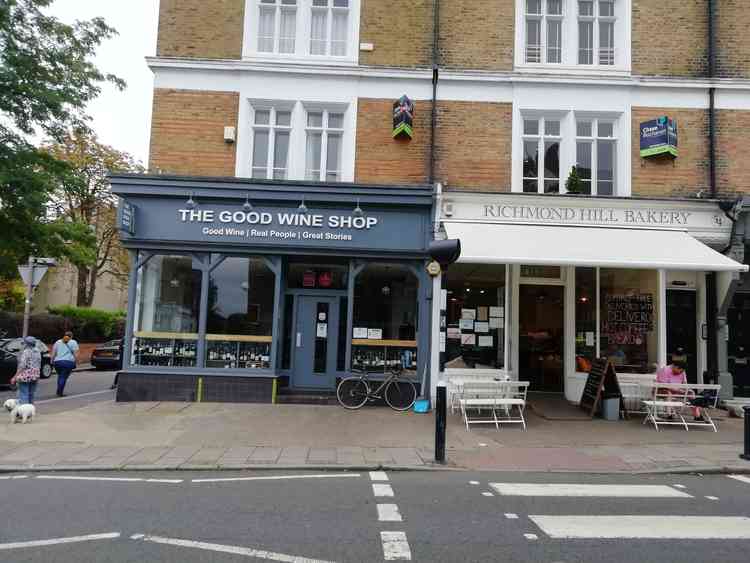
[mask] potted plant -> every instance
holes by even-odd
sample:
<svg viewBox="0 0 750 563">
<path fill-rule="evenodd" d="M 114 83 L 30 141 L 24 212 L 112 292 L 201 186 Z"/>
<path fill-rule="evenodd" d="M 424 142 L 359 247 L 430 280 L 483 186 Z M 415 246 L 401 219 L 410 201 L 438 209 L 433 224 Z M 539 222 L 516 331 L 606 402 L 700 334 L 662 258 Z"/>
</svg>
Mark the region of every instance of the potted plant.
<svg viewBox="0 0 750 563">
<path fill-rule="evenodd" d="M 578 173 L 576 166 L 573 166 L 566 181 L 565 187 L 568 194 L 581 194 L 583 191 L 583 183 Z"/>
</svg>

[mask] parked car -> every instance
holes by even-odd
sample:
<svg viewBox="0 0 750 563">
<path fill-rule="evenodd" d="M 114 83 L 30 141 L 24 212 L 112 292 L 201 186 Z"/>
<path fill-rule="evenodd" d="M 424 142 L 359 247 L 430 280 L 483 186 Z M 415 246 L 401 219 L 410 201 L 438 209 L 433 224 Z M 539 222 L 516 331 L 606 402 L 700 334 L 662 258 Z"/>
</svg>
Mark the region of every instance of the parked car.
<svg viewBox="0 0 750 563">
<path fill-rule="evenodd" d="M 0 385 L 9 385 L 10 380 L 15 374 L 17 370 L 17 361 L 23 349 L 23 340 L 20 338 L 6 339 L 0 339 Z M 51 377 L 53 370 L 49 350 L 47 345 L 37 339 L 36 346 L 42 356 L 41 378 L 45 379 Z"/>
<path fill-rule="evenodd" d="M 98 345 L 93 351 L 91 357 L 91 364 L 98 370 L 108 369 L 113 370 L 122 368 L 122 360 L 121 355 L 122 339 L 116 339 Z"/>
</svg>

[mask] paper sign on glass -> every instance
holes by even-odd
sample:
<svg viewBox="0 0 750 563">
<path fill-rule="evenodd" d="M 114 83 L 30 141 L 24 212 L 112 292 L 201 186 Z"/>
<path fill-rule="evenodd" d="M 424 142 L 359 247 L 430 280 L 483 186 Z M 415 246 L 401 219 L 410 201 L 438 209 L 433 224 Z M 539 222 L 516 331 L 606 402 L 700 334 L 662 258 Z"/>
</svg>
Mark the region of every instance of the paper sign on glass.
<svg viewBox="0 0 750 563">
<path fill-rule="evenodd" d="M 459 340 L 461 336 L 460 329 L 455 327 L 448 327 L 447 330 L 447 338 L 450 339 L 455 340 Z"/>
<path fill-rule="evenodd" d="M 489 313 L 490 317 L 498 317 L 503 316 L 502 309 L 501 307 L 493 306 L 489 308 Z"/>
<path fill-rule="evenodd" d="M 446 350 L 446 335 L 444 332 L 440 332 L 439 351 L 441 352 L 445 352 Z"/>
<path fill-rule="evenodd" d="M 447 290 L 442 288 L 441 293 L 441 309 L 445 310 L 447 307 Z"/>
<path fill-rule="evenodd" d="M 481 347 L 492 347 L 493 345 L 493 337 L 491 336 L 479 336 L 478 339 L 478 345 Z"/>
<path fill-rule="evenodd" d="M 462 313 L 461 318 L 467 320 L 475 320 L 476 318 L 476 310 L 474 309 L 462 309 Z"/>
<path fill-rule="evenodd" d="M 595 344 L 595 333 L 593 332 L 586 332 L 585 339 L 586 337 L 586 346 L 594 346 Z"/>
<path fill-rule="evenodd" d="M 354 327 L 353 330 L 353 338 L 358 339 L 367 339 L 368 337 L 368 329 L 364 327 Z"/>
<path fill-rule="evenodd" d="M 480 333 L 487 333 L 489 330 L 489 323 L 487 322 L 482 322 L 479 321 L 475 322 L 474 327 L 475 332 Z"/>
<path fill-rule="evenodd" d="M 460 330 L 465 331 L 473 331 L 474 329 L 474 320 L 468 319 L 461 319 L 459 322 L 459 326 Z"/>
<path fill-rule="evenodd" d="M 478 307 L 477 312 L 477 320 L 482 321 L 487 321 L 488 317 L 488 307 Z"/>
<path fill-rule="evenodd" d="M 317 323 L 316 337 L 319 338 L 327 338 L 327 323 Z"/>
<path fill-rule="evenodd" d="M 367 339 L 371 339 L 376 340 L 381 340 L 382 338 L 382 329 L 368 329 Z"/>
<path fill-rule="evenodd" d="M 489 328 L 492 329 L 498 329 L 502 327 L 503 321 L 504 319 L 496 317 L 490 317 L 489 322 Z"/>
<path fill-rule="evenodd" d="M 462 334 L 461 337 L 461 344 L 464 345 L 474 346 L 476 341 L 475 334 L 471 333 L 473 334 Z"/>
</svg>

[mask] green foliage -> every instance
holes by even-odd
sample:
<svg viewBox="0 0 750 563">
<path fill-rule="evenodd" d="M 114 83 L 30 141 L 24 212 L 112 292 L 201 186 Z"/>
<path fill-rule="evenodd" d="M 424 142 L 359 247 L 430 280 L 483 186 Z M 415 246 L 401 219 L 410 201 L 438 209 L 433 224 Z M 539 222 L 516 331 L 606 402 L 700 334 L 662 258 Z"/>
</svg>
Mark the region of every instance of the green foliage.
<svg viewBox="0 0 750 563">
<path fill-rule="evenodd" d="M 109 338 L 117 336 L 118 329 L 122 324 L 127 314 L 123 311 L 107 311 L 91 308 L 67 306 L 49 307 L 50 314 L 66 318 L 69 329 L 80 338 L 88 338 L 93 339 L 102 338 Z"/>
<path fill-rule="evenodd" d="M 48 202 L 57 185 L 71 174 L 71 167 L 50 154 L 33 146 L 29 139 L 39 134 L 59 141 L 67 131 L 87 128 L 86 105 L 100 93 L 102 83 L 111 82 L 121 89 L 125 85 L 120 79 L 100 72 L 91 60 L 100 43 L 114 35 L 115 31 L 99 18 L 67 25 L 43 13 L 53 0 L 1 0 L 0 5 L 0 232 L 4 241 L 0 248 L 0 277 L 11 278 L 15 276 L 16 266 L 30 255 L 75 259 L 84 263 L 93 263 L 96 241 L 84 223 L 58 219 L 48 213 Z"/>
<path fill-rule="evenodd" d="M 567 193 L 572 194 L 578 194 L 582 193 L 583 189 L 583 183 L 577 171 L 577 167 L 573 166 L 566 181 L 565 185 Z"/>
<path fill-rule="evenodd" d="M 8 280 L 6 281 L 0 280 L 0 311 L 19 312 L 23 310 L 25 295 L 25 288 L 20 280 Z"/>
</svg>

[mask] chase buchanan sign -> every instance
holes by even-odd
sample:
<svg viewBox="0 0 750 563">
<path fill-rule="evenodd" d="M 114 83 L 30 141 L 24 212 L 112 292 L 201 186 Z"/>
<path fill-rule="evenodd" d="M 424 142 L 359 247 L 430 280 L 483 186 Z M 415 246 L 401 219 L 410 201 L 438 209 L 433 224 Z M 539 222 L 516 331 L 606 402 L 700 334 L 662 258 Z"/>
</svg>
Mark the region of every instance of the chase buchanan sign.
<svg viewBox="0 0 750 563">
<path fill-rule="evenodd" d="M 677 122 L 666 116 L 662 116 L 658 118 L 650 121 L 640 123 L 640 157 L 645 158 L 660 155 L 667 155 L 673 157 L 678 157 L 678 145 Z"/>
<path fill-rule="evenodd" d="M 187 224 L 201 224 L 201 235 L 229 239 L 268 239 L 290 241 L 310 240 L 315 241 L 353 241 L 353 232 L 373 230 L 379 224 L 379 218 L 370 216 L 355 216 L 331 213 L 330 215 L 284 211 L 272 212 L 264 211 L 242 211 L 202 209 L 177 209 L 179 222 Z"/>
<path fill-rule="evenodd" d="M 483 205 L 484 217 L 499 220 L 511 220 L 535 222 L 547 222 L 563 224 L 619 225 L 638 226 L 649 225 L 663 227 L 687 227 L 692 213 L 688 211 L 644 209 L 597 208 L 591 207 L 559 207 L 508 205 Z"/>
</svg>

